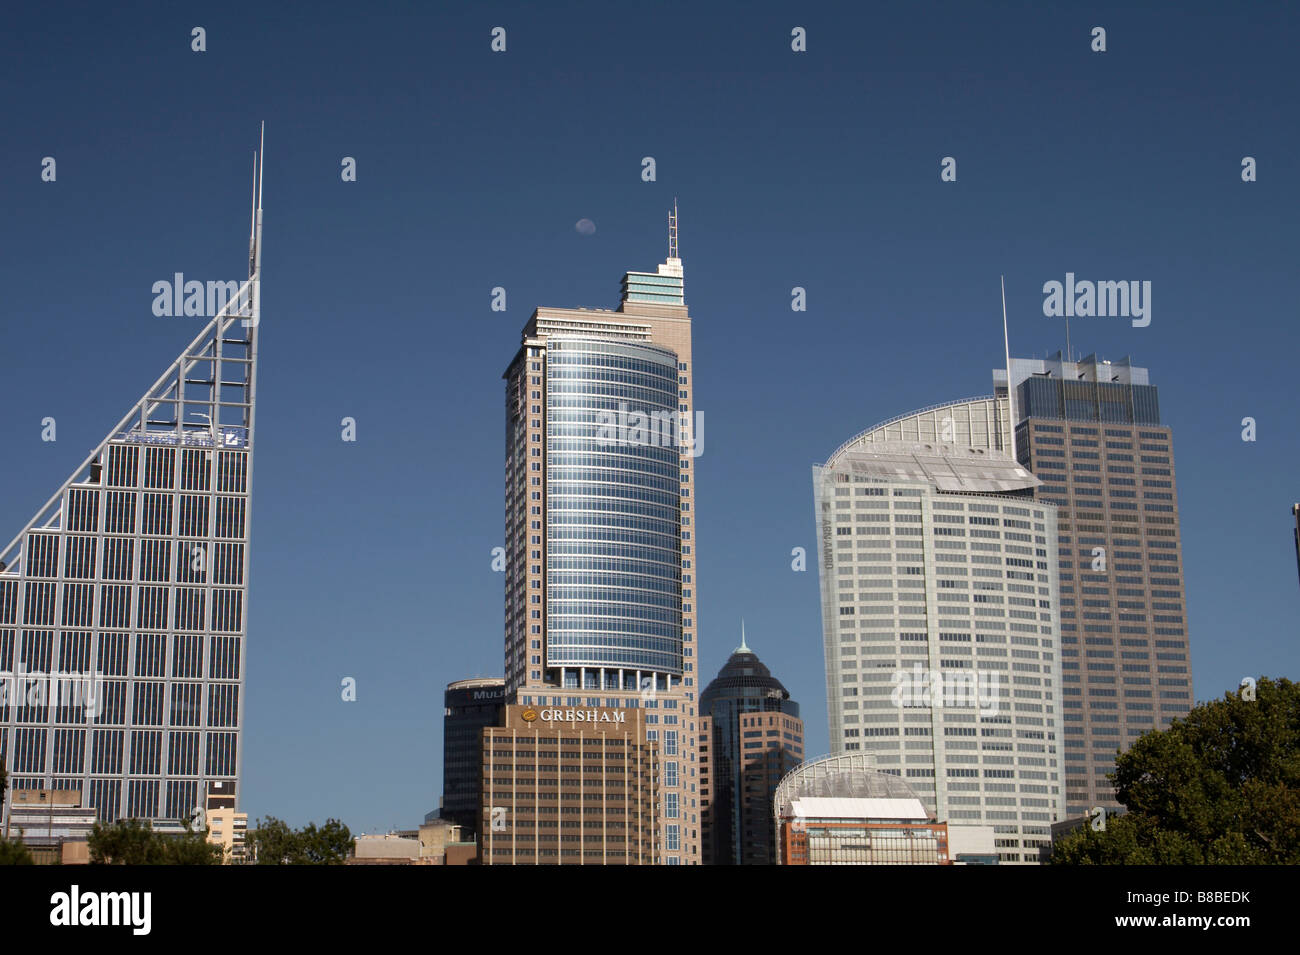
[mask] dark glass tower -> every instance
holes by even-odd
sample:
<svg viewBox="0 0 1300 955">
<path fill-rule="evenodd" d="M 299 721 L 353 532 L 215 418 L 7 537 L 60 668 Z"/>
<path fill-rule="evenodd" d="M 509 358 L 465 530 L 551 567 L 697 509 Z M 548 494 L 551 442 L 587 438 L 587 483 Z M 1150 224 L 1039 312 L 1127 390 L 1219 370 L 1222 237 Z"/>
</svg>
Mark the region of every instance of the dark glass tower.
<svg viewBox="0 0 1300 955">
<path fill-rule="evenodd" d="M 742 626 L 742 642 L 701 695 L 702 837 L 705 864 L 775 865 L 776 855 L 772 809 L 776 786 L 787 773 L 803 761 L 803 727 L 798 704 L 745 643 Z"/>
<path fill-rule="evenodd" d="M 477 831 L 480 802 L 480 745 L 482 728 L 498 726 L 505 694 L 504 680 L 488 678 L 461 680 L 448 685 L 445 692 L 443 756 L 443 793 L 440 815 L 472 831 Z"/>
<path fill-rule="evenodd" d="M 1062 687 L 1067 816 L 1078 816 L 1095 806 L 1121 809 L 1106 774 L 1113 771 L 1116 751 L 1127 749 L 1142 732 L 1163 727 L 1190 710 L 1192 693 L 1179 518 L 1171 430 L 1161 423 L 1158 396 L 1145 368 L 1088 357 L 1074 362 L 1057 353 L 1053 359 L 1011 361 L 1018 459 L 1043 482 L 1034 495 L 1059 507 Z M 994 372 L 995 388 L 1005 395 L 1006 373 Z"/>
</svg>

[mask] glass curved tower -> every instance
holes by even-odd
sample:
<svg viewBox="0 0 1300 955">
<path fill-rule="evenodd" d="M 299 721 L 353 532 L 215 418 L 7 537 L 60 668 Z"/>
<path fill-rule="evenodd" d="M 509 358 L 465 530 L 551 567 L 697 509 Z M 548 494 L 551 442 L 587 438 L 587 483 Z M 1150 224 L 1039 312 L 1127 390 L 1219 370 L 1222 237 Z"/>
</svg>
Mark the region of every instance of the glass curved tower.
<svg viewBox="0 0 1300 955">
<path fill-rule="evenodd" d="M 662 777 L 655 859 L 664 865 L 701 863 L 696 677 L 696 549 L 694 465 L 703 447 L 702 429 L 693 412 L 691 321 L 684 299 L 682 261 L 677 253 L 675 211 L 670 217 L 669 255 L 653 272 L 626 272 L 617 309 L 537 308 L 523 329 L 521 344 L 505 373 L 505 608 L 504 631 L 506 704 L 544 707 L 645 709 L 646 740 L 658 748 Z M 599 854 L 571 844 L 558 846 L 559 863 L 597 863 Z"/>
<path fill-rule="evenodd" d="M 659 427 L 667 423 L 670 439 L 677 419 L 677 357 L 671 350 L 646 344 L 562 337 L 549 340 L 547 370 L 549 417 L 547 428 L 547 667 L 559 670 L 562 686 L 638 689 L 641 674 L 664 678 L 682 673 L 680 489 L 677 447 Z"/>
</svg>

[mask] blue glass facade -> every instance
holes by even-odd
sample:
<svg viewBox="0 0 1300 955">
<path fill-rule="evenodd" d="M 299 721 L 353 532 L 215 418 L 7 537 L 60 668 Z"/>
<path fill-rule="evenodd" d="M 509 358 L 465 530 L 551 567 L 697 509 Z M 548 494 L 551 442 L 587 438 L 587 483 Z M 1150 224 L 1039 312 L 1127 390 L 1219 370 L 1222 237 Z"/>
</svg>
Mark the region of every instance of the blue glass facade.
<svg viewBox="0 0 1300 955">
<path fill-rule="evenodd" d="M 554 337 L 548 341 L 546 374 L 547 402 L 546 442 L 547 614 L 546 666 L 585 667 L 682 674 L 681 527 L 679 453 L 675 440 L 678 403 L 678 357 L 669 349 L 639 343 Z"/>
</svg>

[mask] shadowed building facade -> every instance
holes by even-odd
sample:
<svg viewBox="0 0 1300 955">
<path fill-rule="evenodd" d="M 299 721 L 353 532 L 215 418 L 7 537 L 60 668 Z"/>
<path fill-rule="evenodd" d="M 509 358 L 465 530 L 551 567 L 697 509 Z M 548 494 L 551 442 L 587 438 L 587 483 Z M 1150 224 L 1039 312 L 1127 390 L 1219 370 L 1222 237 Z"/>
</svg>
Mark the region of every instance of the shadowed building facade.
<svg viewBox="0 0 1300 955">
<path fill-rule="evenodd" d="M 477 821 L 481 804 L 480 783 L 481 730 L 485 727 L 499 725 L 504 696 L 504 680 L 497 678 L 474 678 L 449 683 L 444 695 L 443 793 L 439 816 L 462 827 L 471 834 L 477 831 Z"/>
<path fill-rule="evenodd" d="M 742 642 L 701 695 L 700 752 L 704 864 L 768 865 L 776 862 L 772 820 L 772 800 L 778 783 L 794 767 L 803 761 L 803 723 L 799 716 L 799 705 L 745 643 L 742 627 Z"/>
</svg>

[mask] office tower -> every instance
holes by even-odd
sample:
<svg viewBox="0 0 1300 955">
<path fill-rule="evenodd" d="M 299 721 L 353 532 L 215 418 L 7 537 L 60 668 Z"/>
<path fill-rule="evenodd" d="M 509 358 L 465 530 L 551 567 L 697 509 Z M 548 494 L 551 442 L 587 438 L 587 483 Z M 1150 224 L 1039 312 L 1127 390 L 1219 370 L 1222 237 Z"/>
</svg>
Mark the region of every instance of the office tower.
<svg viewBox="0 0 1300 955">
<path fill-rule="evenodd" d="M 483 796 L 478 826 L 481 864 L 530 864 L 650 865 L 658 860 L 660 779 L 659 744 L 650 738 L 648 711 L 626 707 L 576 708 L 507 705 L 502 726 L 485 729 L 482 756 Z"/>
<path fill-rule="evenodd" d="M 156 829 L 174 832 L 202 806 L 210 783 L 226 782 L 238 793 L 243 715 L 258 323 L 260 319 L 261 191 L 258 171 L 247 282 L 228 284 L 232 293 L 200 332 L 0 553 L 0 672 L 29 687 L 25 700 L 0 706 L 0 754 L 8 763 L 14 788 L 77 790 L 102 821 L 128 817 L 150 820 Z M 104 396 L 119 391 L 110 374 L 100 385 Z"/>
<path fill-rule="evenodd" d="M 704 864 L 775 865 L 777 851 L 773 839 L 772 801 L 777 784 L 788 772 L 803 761 L 803 724 L 796 701 L 746 644 L 742 626 L 742 642 L 700 696 L 700 790 Z"/>
<path fill-rule="evenodd" d="M 692 419 L 691 321 L 685 303 L 674 211 L 670 216 L 669 256 L 654 273 L 630 272 L 624 276 L 618 310 L 537 308 L 524 328 L 521 347 L 506 371 L 506 496 L 505 673 L 507 702 L 540 706 L 645 708 L 649 736 L 660 741 L 665 775 L 659 861 L 665 865 L 700 863 L 696 751 L 696 546 L 694 514 L 694 458 L 702 449 L 702 433 Z"/>
<path fill-rule="evenodd" d="M 484 727 L 499 725 L 504 696 L 504 681 L 497 678 L 460 680 L 447 685 L 444 698 L 443 757 L 443 791 L 440 816 L 474 832 L 481 802 L 479 777 L 481 746 L 481 732 Z"/>
<path fill-rule="evenodd" d="M 901 775 L 940 821 L 961 825 L 994 825 L 1002 862 L 1034 862 L 1064 808 L 1059 691 L 1056 507 L 1027 497 L 1040 482 L 999 448 L 1006 443 L 1008 419 L 1004 401 L 988 398 L 947 404 L 897 418 L 857 435 L 814 470 L 814 478 L 831 746 L 834 753 L 869 752 L 882 772 Z"/>
<path fill-rule="evenodd" d="M 1114 812 L 1121 809 L 1106 774 L 1113 772 L 1116 749 L 1127 749 L 1142 732 L 1167 727 L 1172 719 L 1186 715 L 1193 704 L 1175 472 L 1170 428 L 1162 425 L 1157 390 L 1145 368 L 1134 367 L 1129 361 L 1064 360 L 1060 352 L 1046 360 L 1013 359 L 1011 364 L 1019 461 L 1042 481 L 1034 496 L 1059 508 L 1062 666 L 1067 813 L 1075 817 L 1098 805 Z M 1001 369 L 994 371 L 995 390 L 1005 396 L 1007 376 Z"/>
</svg>

